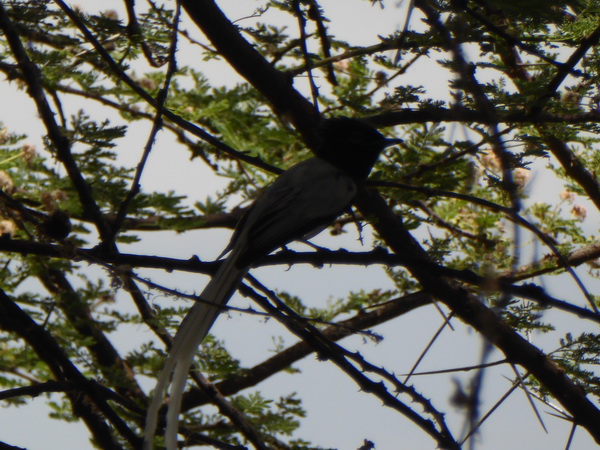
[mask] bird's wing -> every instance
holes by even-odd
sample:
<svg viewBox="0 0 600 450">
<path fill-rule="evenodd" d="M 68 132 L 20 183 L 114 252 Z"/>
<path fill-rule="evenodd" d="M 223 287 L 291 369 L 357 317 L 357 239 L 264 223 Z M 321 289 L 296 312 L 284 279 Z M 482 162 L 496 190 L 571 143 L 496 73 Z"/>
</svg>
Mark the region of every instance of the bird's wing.
<svg viewBox="0 0 600 450">
<path fill-rule="evenodd" d="M 317 228 L 327 225 L 348 207 L 356 192 L 356 186 L 352 179 L 330 164 L 317 158 L 313 158 L 299 164 L 284 172 L 255 203 L 245 219 L 243 232 L 238 239 L 244 240 L 244 248 L 240 248 L 239 265 L 248 265 L 288 242 L 298 239 Z"/>
</svg>

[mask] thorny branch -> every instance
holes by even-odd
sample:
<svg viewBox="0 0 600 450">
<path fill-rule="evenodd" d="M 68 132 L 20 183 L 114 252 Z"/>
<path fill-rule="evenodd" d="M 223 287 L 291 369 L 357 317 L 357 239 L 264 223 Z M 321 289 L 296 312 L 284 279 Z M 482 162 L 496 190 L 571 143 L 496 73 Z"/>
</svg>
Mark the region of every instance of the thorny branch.
<svg viewBox="0 0 600 450">
<path fill-rule="evenodd" d="M 131 445 L 139 446 L 142 442 L 108 403 L 106 396 L 96 390 L 73 364 L 63 350 L 49 333 L 30 318 L 28 314 L 9 298 L 4 292 L 0 290 L 0 327 L 5 331 L 16 333 L 19 337 L 25 340 L 48 366 L 58 381 L 68 381 L 77 383 L 82 386 L 87 386 L 85 397 L 78 394 L 68 393 L 75 415 L 82 418 L 92 433 L 94 437 L 104 448 L 117 449 L 122 448 L 117 442 L 106 419 Z"/>
<path fill-rule="evenodd" d="M 544 306 L 550 306 L 567 311 L 589 320 L 600 321 L 596 313 L 567 302 L 553 298 L 540 287 L 534 284 L 514 285 L 513 281 L 521 281 L 545 273 L 553 272 L 564 268 L 564 263 L 557 265 L 553 256 L 547 256 L 537 263 L 522 267 L 513 273 L 500 274 L 496 280 L 491 280 L 486 276 L 482 276 L 468 270 L 457 270 L 418 260 L 411 261 L 401 254 L 392 254 L 381 248 L 366 252 L 328 251 L 322 250 L 314 252 L 296 252 L 288 250 L 282 250 L 257 262 L 257 266 L 308 264 L 318 267 L 328 264 L 345 265 L 383 265 L 391 267 L 418 264 L 442 276 L 446 276 L 487 289 L 495 289 L 538 302 Z M 34 254 L 59 258 L 80 258 L 95 264 L 131 267 L 141 267 L 162 269 L 170 272 L 176 270 L 194 273 L 213 274 L 216 270 L 219 262 L 204 262 L 194 257 L 185 260 L 165 257 L 122 253 L 116 254 L 105 254 L 94 249 L 78 249 L 74 255 L 70 248 L 58 245 L 6 239 L 0 239 L 0 250 L 24 254 Z M 574 251 L 563 257 L 567 265 L 571 267 L 594 261 L 600 257 L 600 244 L 593 244 Z M 162 331 L 155 330 L 163 342 L 170 341 Z M 141 311 L 143 317 L 150 319 L 151 316 Z M 139 305 L 144 311 L 147 306 Z"/>
<path fill-rule="evenodd" d="M 291 332 L 309 344 L 321 358 L 329 359 L 334 363 L 359 385 L 361 389 L 376 396 L 382 400 L 385 406 L 395 409 L 412 421 L 438 442 L 439 446 L 443 448 L 455 449 L 459 448 L 445 422 L 443 415 L 438 412 L 429 401 L 414 390 L 404 385 L 392 375 L 394 387 L 397 391 L 408 394 L 413 402 L 417 402 L 434 418 L 439 430 L 431 420 L 423 417 L 392 394 L 384 384 L 373 380 L 366 376 L 364 371 L 375 371 L 380 375 L 384 375 L 384 379 L 390 381 L 390 376 L 382 369 L 376 371 L 374 366 L 368 365 L 357 353 L 350 357 L 344 349 L 328 339 L 317 329 L 308 323 L 301 317 L 279 300 L 273 292 L 263 286 L 253 277 L 249 276 L 252 286 L 262 292 L 266 297 L 250 292 L 249 293 L 254 300 L 273 317 L 284 325 Z M 358 369 L 353 363 L 358 363 L 362 370 Z"/>
</svg>

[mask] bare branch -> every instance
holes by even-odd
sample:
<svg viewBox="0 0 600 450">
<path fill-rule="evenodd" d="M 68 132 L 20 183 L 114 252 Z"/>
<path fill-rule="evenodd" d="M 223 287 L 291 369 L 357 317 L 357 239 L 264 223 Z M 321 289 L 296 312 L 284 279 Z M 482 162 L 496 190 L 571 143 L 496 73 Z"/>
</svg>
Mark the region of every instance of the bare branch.
<svg viewBox="0 0 600 450">
<path fill-rule="evenodd" d="M 107 398 L 101 393 L 96 390 L 73 364 L 51 335 L 44 329 L 38 325 L 15 303 L 0 289 L 0 328 L 6 331 L 13 332 L 26 341 L 50 369 L 58 381 L 71 381 L 87 387 L 85 396 L 67 393 L 72 404 L 74 414 L 82 418 L 99 444 L 104 448 L 111 449 L 118 449 L 122 448 L 117 442 L 104 418 L 107 418 L 110 422 L 128 442 L 137 447 L 141 445 L 141 441 L 111 407 L 107 402 Z"/>
<path fill-rule="evenodd" d="M 329 326 L 321 330 L 322 335 L 334 342 L 354 334 L 356 330 L 365 330 L 421 307 L 431 303 L 431 297 L 423 292 L 417 292 L 391 301 L 370 311 L 362 311 L 353 317 Z M 314 348 L 303 340 L 279 352 L 272 357 L 253 367 L 248 369 L 242 374 L 223 380 L 216 385 L 217 389 L 224 395 L 232 395 L 249 387 L 254 386 L 303 358 L 315 352 Z M 182 404 L 183 411 L 205 404 L 208 400 L 199 390 L 193 389 L 184 396 Z"/>
<path fill-rule="evenodd" d="M 464 321 L 472 326 L 503 352 L 512 363 L 520 365 L 533 374 L 596 440 L 600 444 L 600 412 L 579 388 L 565 375 L 563 370 L 542 352 L 520 336 L 474 296 L 452 283 L 419 265 L 411 262 L 407 267 L 411 272 L 428 291 L 446 305 Z M 379 219 L 373 225 L 379 234 L 393 250 L 408 257 L 412 261 L 429 261 L 429 257 L 404 227 L 398 218 L 388 208 L 384 200 L 375 193 L 362 190 L 357 199 L 358 208 L 366 215 L 374 215 Z"/>
</svg>

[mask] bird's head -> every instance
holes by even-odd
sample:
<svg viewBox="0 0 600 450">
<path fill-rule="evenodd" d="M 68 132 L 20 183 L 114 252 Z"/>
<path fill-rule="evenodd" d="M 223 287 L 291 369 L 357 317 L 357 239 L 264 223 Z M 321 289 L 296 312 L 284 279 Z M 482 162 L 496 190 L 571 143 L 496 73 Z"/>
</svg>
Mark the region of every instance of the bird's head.
<svg viewBox="0 0 600 450">
<path fill-rule="evenodd" d="M 385 137 L 373 127 L 360 119 L 340 117 L 338 118 L 326 119 L 322 122 L 319 130 L 320 142 L 317 154 L 321 158 L 338 167 L 358 181 L 366 179 L 383 149 L 387 147 L 401 143 L 402 139 L 390 139 Z"/>
</svg>

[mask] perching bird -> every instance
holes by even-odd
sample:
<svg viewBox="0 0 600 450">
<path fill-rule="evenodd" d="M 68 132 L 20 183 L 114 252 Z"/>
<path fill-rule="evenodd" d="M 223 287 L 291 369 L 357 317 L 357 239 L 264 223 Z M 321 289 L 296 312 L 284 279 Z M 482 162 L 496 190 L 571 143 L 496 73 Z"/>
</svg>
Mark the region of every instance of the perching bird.
<svg viewBox="0 0 600 450">
<path fill-rule="evenodd" d="M 299 163 L 280 175 L 251 206 L 238 225 L 228 246 L 229 254 L 199 297 L 208 303 L 200 302 L 194 304 L 178 329 L 165 365 L 158 379 L 146 420 L 144 449 L 151 449 L 159 410 L 170 378 L 172 376 L 167 418 L 166 443 L 169 450 L 176 449 L 176 439 L 181 401 L 187 378 L 196 350 L 223 308 L 215 305 L 225 305 L 253 263 L 280 247 L 328 225 L 349 207 L 357 191 L 357 183 L 365 181 L 383 148 L 402 142 L 398 139 L 387 139 L 375 129 L 360 119 L 334 118 L 324 120 L 319 130 L 320 140 L 317 156 Z"/>
</svg>

